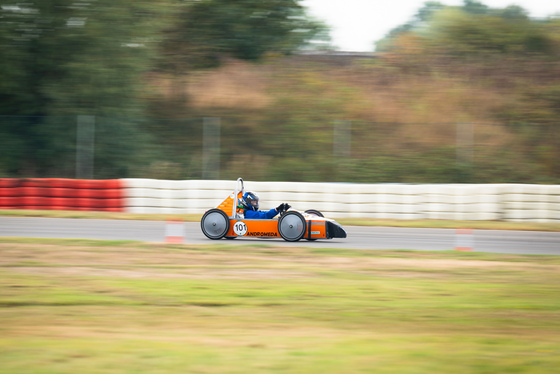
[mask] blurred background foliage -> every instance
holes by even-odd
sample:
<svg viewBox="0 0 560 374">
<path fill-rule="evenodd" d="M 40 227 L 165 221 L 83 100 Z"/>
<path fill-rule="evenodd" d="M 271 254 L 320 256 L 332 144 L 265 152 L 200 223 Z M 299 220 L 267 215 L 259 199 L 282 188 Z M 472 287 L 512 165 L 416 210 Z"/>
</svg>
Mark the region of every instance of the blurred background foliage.
<svg viewBox="0 0 560 374">
<path fill-rule="evenodd" d="M 191 1 L 167 0 L 151 1 L 99 0 L 92 2 L 53 0 L 18 3 L 0 0 L 0 177 L 74 177 L 76 173 L 76 116 L 95 115 L 94 178 L 138 177 L 168 179 L 196 179 L 204 177 L 204 118 L 220 118 L 218 177 L 225 179 L 362 182 L 375 183 L 560 183 L 560 17 L 534 20 L 518 5 L 496 10 L 477 1 L 465 0 L 463 6 L 448 6 L 429 0 L 410 21 L 390 31 L 371 54 L 345 54 L 330 50 L 327 25 L 310 17 L 297 0 Z"/>
</svg>

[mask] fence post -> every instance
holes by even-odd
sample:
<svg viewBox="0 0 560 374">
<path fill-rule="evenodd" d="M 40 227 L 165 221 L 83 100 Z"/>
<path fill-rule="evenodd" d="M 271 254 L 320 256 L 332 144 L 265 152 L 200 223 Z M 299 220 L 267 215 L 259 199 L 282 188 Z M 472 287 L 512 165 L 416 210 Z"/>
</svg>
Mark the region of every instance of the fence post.
<svg viewBox="0 0 560 374">
<path fill-rule="evenodd" d="M 220 157 L 221 150 L 220 149 L 220 118 L 203 118 L 203 142 L 202 179 L 209 180 L 215 180 L 219 179 Z"/>
<path fill-rule="evenodd" d="M 336 176 L 341 179 L 343 179 L 344 171 L 348 165 L 348 161 L 351 156 L 351 121 L 337 120 L 339 121 L 334 121 L 333 128 L 333 164 Z"/>
<path fill-rule="evenodd" d="M 333 154 L 337 159 L 341 158 L 345 159 L 351 157 L 351 121 L 334 121 L 333 142 Z"/>
<path fill-rule="evenodd" d="M 76 179 L 93 179 L 94 163 L 94 149 L 95 127 L 95 116 L 87 115 L 77 115 L 77 133 L 76 156 Z"/>
<path fill-rule="evenodd" d="M 472 123 L 457 123 L 456 128 L 456 155 L 457 163 L 465 163 L 472 164 L 474 156 L 473 144 L 474 142 L 474 127 Z"/>
</svg>

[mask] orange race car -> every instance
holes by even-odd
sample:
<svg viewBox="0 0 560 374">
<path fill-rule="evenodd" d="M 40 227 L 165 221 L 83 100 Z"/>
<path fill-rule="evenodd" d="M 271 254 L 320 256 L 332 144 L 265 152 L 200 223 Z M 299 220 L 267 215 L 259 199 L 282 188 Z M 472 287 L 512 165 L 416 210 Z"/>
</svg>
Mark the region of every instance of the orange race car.
<svg viewBox="0 0 560 374">
<path fill-rule="evenodd" d="M 243 180 L 239 177 L 235 191 L 215 208 L 208 210 L 201 219 L 201 230 L 210 239 L 216 240 L 224 238 L 229 239 L 234 239 L 238 237 L 271 238 L 282 238 L 287 241 L 297 241 L 303 238 L 308 240 L 342 238 L 346 238 L 347 234 L 343 227 L 334 220 L 326 218 L 317 210 L 307 210 L 303 213 L 296 210 L 281 211 L 279 219 L 245 219 L 243 213 L 243 209 L 238 207 L 238 200 L 242 198 L 244 191 Z"/>
</svg>

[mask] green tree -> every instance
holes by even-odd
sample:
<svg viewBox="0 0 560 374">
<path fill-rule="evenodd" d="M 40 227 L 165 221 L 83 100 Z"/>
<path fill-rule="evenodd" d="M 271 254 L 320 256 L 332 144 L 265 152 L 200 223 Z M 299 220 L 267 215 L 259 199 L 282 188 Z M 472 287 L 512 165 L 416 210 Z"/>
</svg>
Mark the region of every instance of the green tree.
<svg viewBox="0 0 560 374">
<path fill-rule="evenodd" d="M 427 2 L 410 21 L 391 30 L 388 35 L 377 43 L 377 51 L 388 51 L 397 49 L 403 44 L 399 39 L 413 35 L 418 42 L 426 42 L 418 47 L 424 48 L 426 54 L 437 55 L 442 54 L 461 57 L 494 54 L 522 55 L 533 54 L 550 55 L 555 53 L 555 44 L 553 34 L 546 29 L 546 23 L 535 21 L 530 19 L 526 10 L 518 6 L 513 5 L 502 9 L 498 8 L 491 8 L 475 0 L 465 0 L 463 6 L 445 6 L 437 2 Z"/>
<path fill-rule="evenodd" d="M 478 1 L 474 0 L 464 0 L 464 4 L 462 8 L 463 11 L 473 14 L 486 14 L 489 12 L 490 8 L 482 3 Z"/>
<path fill-rule="evenodd" d="M 218 66 L 222 57 L 231 57 L 244 60 L 258 60 L 268 52 L 288 54 L 317 39 L 323 40 L 328 39 L 326 26 L 322 23 L 311 19 L 305 14 L 305 8 L 300 5 L 298 0 L 244 0 L 240 1 L 222 0 L 202 0 L 185 5 L 174 25 L 166 31 L 162 45 L 162 67 L 174 73 L 184 73 L 192 69 Z"/>
<path fill-rule="evenodd" d="M 427 24 L 436 13 L 446 7 L 446 6 L 436 1 L 428 1 L 418 11 L 411 20 L 404 24 L 396 27 L 389 31 L 389 33 L 382 39 L 376 42 L 376 51 L 384 51 L 390 49 L 396 39 L 410 32 L 417 30 L 423 25 Z"/>
<path fill-rule="evenodd" d="M 509 8 L 503 11 L 489 12 L 485 14 L 470 12 L 455 8 L 442 11 L 435 16 L 427 29 L 423 33 L 431 46 L 439 52 L 457 56 L 498 54 L 519 55 L 524 55 L 537 53 L 545 55 L 551 53 L 553 42 L 541 24 L 522 17 L 524 11 L 520 8 L 515 9 Z"/>
<path fill-rule="evenodd" d="M 143 109 L 139 100 L 142 86 L 142 74 L 149 69 L 157 33 L 157 15 L 165 3 L 161 1 L 155 4 L 150 1 L 102 0 L 80 3 L 69 0 L 46 0 L 38 2 L 15 4 L 7 1 L 0 1 L 0 114 L 2 118 L 0 148 L 2 164 L 0 170 L 9 175 L 20 175 L 33 172 L 48 176 L 65 158 L 74 157 L 72 152 L 75 140 L 75 120 L 62 120 L 54 116 L 73 116 L 83 114 L 100 116 L 127 117 L 138 115 Z M 105 158 L 103 168 L 107 169 L 125 163 L 133 153 L 135 140 L 120 141 L 119 133 L 134 134 L 133 126 L 124 121 L 98 133 L 96 143 L 112 143 L 126 154 L 119 158 Z M 16 120 L 5 115 L 26 115 Z"/>
</svg>

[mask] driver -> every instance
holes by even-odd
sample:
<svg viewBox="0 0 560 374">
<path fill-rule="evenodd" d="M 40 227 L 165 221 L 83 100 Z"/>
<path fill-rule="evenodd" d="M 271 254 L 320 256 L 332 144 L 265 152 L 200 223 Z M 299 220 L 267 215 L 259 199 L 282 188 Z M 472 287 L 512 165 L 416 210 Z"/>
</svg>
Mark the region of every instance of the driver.
<svg viewBox="0 0 560 374">
<path fill-rule="evenodd" d="M 239 208 L 242 208 L 244 213 L 244 217 L 248 219 L 271 219 L 275 217 L 279 213 L 287 211 L 291 207 L 289 204 L 285 203 L 280 204 L 277 208 L 266 211 L 259 211 L 259 198 L 257 194 L 253 192 L 246 192 L 240 200 L 239 198 Z"/>
</svg>

